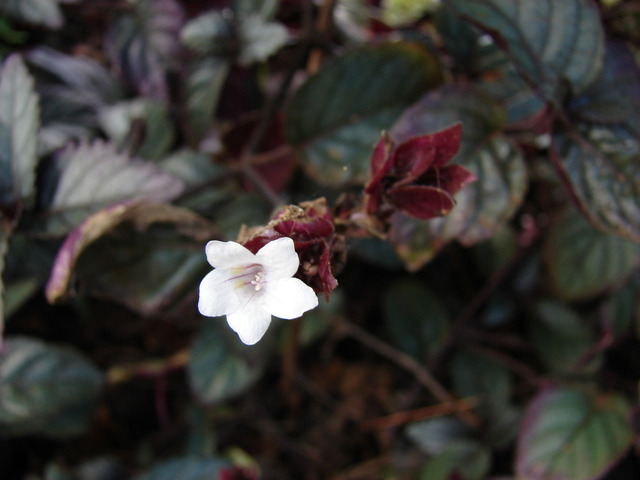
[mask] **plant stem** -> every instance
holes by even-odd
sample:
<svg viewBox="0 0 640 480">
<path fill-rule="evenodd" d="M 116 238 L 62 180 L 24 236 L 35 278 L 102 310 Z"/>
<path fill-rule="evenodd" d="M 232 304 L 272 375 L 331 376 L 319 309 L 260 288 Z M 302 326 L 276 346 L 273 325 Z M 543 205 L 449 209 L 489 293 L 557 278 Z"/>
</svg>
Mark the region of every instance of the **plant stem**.
<svg viewBox="0 0 640 480">
<path fill-rule="evenodd" d="M 288 333 L 287 342 L 282 359 L 282 374 L 280 386 L 284 397 L 291 407 L 295 406 L 297 402 L 297 397 L 292 389 L 292 385 L 296 369 L 298 353 L 298 344 L 301 322 L 301 318 L 290 320 L 288 327 Z"/>
<path fill-rule="evenodd" d="M 356 325 L 342 318 L 334 318 L 334 322 L 350 336 L 372 350 L 388 359 L 413 374 L 420 383 L 431 392 L 433 396 L 443 403 L 456 403 L 455 397 L 442 386 L 438 381 L 430 372 L 411 357 L 375 337 Z M 475 413 L 465 410 L 457 410 L 458 415 L 468 424 L 475 427 L 479 426 L 481 422 Z"/>
</svg>

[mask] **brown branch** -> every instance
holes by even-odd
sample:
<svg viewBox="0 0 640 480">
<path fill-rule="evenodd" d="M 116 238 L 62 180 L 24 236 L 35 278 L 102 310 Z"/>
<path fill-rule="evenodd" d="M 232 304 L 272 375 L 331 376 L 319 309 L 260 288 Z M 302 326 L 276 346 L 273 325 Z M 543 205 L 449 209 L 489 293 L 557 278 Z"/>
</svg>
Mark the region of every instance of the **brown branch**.
<svg viewBox="0 0 640 480">
<path fill-rule="evenodd" d="M 298 318 L 290 321 L 288 327 L 288 334 L 286 346 L 282 358 L 282 373 L 280 386 L 283 396 L 290 407 L 295 407 L 297 403 L 298 398 L 292 388 L 292 384 L 296 368 L 298 353 L 298 346 L 301 323 L 302 319 Z"/>
<path fill-rule="evenodd" d="M 323 35 L 327 33 L 331 26 L 331 20 L 334 8 L 337 2 L 336 0 L 324 0 L 320 8 L 320 10 L 316 24 L 316 35 Z M 323 50 L 319 48 L 315 48 L 310 53 L 307 65 L 307 73 L 311 74 L 315 73 L 319 70 L 324 54 Z"/>
<path fill-rule="evenodd" d="M 364 421 L 361 425 L 362 429 L 366 431 L 372 431 L 383 430 L 403 425 L 412 422 L 453 414 L 464 411 L 468 412 L 474 409 L 477 404 L 477 400 L 470 398 L 465 398 L 452 402 L 444 403 L 406 411 L 401 411 L 379 418 Z"/>
<path fill-rule="evenodd" d="M 454 321 L 448 341 L 443 345 L 430 363 L 429 368 L 434 371 L 438 370 L 448 355 L 458 342 L 465 328 L 480 309 L 509 274 L 536 242 L 532 241 L 520 249 L 511 261 L 504 265 L 496 271 L 492 275 L 466 306 L 458 317 Z"/>
<path fill-rule="evenodd" d="M 377 353 L 383 356 L 414 375 L 417 380 L 436 398 L 443 403 L 455 403 L 456 399 L 451 393 L 446 390 L 430 372 L 411 357 L 375 337 L 356 325 L 344 319 L 338 317 L 334 317 L 334 321 L 345 333 Z M 457 412 L 463 421 L 474 427 L 479 426 L 481 422 L 475 413 L 465 410 Z"/>
</svg>

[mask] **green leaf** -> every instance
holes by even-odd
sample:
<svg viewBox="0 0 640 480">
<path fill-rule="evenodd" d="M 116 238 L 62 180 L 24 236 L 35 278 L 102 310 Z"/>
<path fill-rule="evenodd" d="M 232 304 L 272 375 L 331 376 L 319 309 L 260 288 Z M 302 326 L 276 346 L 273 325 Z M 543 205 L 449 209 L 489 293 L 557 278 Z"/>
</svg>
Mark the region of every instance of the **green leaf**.
<svg viewBox="0 0 640 480">
<path fill-rule="evenodd" d="M 257 380 L 264 367 L 263 353 L 259 347 L 251 348 L 246 348 L 228 326 L 224 317 L 205 321 L 192 346 L 188 372 L 191 385 L 193 390 L 199 399 L 207 404 L 219 403 L 241 393 Z"/>
<path fill-rule="evenodd" d="M 287 43 L 289 37 L 288 32 L 285 26 L 277 22 L 268 22 L 258 15 L 251 15 L 241 21 L 239 28 L 239 34 L 241 45 L 240 53 L 238 57 L 239 64 L 247 66 L 256 62 L 264 61 Z"/>
<path fill-rule="evenodd" d="M 622 397 L 615 395 L 590 394 L 566 388 L 551 388 L 543 391 L 534 398 L 527 409 L 518 441 L 516 464 L 517 478 L 521 480 L 594 480 L 599 478 L 621 458 L 631 444 L 633 435 L 628 418 L 630 412 L 628 406 Z"/>
<path fill-rule="evenodd" d="M 333 11 L 333 22 L 347 45 L 361 45 L 365 43 L 369 40 L 369 29 L 370 13 L 365 0 L 338 0 Z"/>
<path fill-rule="evenodd" d="M 220 56 L 230 55 L 232 52 L 232 43 L 235 35 L 234 26 L 231 20 L 221 12 L 215 11 L 208 11 L 196 17 L 185 24 L 180 33 L 181 42 L 192 50 L 200 54 Z"/>
<path fill-rule="evenodd" d="M 611 42 L 608 47 L 604 71 L 598 82 L 582 97 L 575 100 L 571 106 L 571 114 L 577 116 L 581 121 L 565 132 L 560 131 L 554 137 L 551 153 L 554 164 L 561 174 L 568 182 L 572 192 L 582 211 L 595 225 L 612 233 L 640 241 L 640 134 L 640 71 L 632 55 L 625 46 Z"/>
<path fill-rule="evenodd" d="M 7 225 L 5 226 L 4 218 L 0 214 L 0 352 L 2 352 L 3 346 L 3 338 L 4 326 L 7 315 L 6 316 L 5 295 L 6 293 L 3 279 L 3 275 L 5 264 L 5 256 L 8 250 L 8 243 L 10 231 Z"/>
<path fill-rule="evenodd" d="M 122 88 L 107 68 L 93 58 L 77 55 L 68 55 L 45 46 L 39 46 L 29 51 L 26 58 L 36 77 L 36 88 L 40 96 L 40 105 L 42 126 L 38 136 L 38 156 L 43 157 L 67 145 L 69 141 L 89 139 L 95 136 L 98 126 L 98 111 L 104 107 L 122 99 L 124 95 Z"/>
<path fill-rule="evenodd" d="M 640 115 L 638 111 L 640 107 L 640 71 L 633 53 L 624 41 L 609 39 L 606 44 L 605 56 L 603 69 L 600 76 L 594 84 L 580 96 L 572 99 L 569 107 L 572 117 L 576 117 L 585 122 L 627 124 L 638 126 Z"/>
<path fill-rule="evenodd" d="M 215 180 L 223 178 L 227 171 L 225 167 L 212 161 L 211 156 L 206 154 L 187 149 L 182 149 L 163 159 L 157 163 L 158 167 L 184 182 L 186 190 L 176 203 L 206 216 L 211 216 L 212 207 L 233 195 L 230 191 L 230 182 L 215 182 Z"/>
<path fill-rule="evenodd" d="M 521 152 L 501 131 L 504 125 L 504 111 L 492 100 L 478 90 L 460 87 L 446 87 L 429 94 L 405 113 L 392 128 L 392 136 L 398 142 L 424 132 L 438 131 L 460 120 L 463 125 L 463 137 L 459 152 L 451 163 L 463 165 L 477 176 L 478 180 L 462 189 L 455 197 L 457 204 L 448 216 L 427 221 L 418 220 L 397 213 L 392 219 L 391 241 L 398 254 L 410 270 L 417 270 L 432 258 L 444 245 L 455 239 L 467 246 L 488 239 L 509 220 L 523 200 L 528 184 L 528 174 Z"/>
<path fill-rule="evenodd" d="M 601 357 L 597 356 L 584 365 L 584 356 L 590 348 L 592 348 L 596 340 L 592 325 L 563 303 L 550 300 L 542 300 L 534 304 L 530 311 L 528 325 L 530 337 L 537 352 L 544 364 L 553 372 L 563 374 L 584 371 L 592 371 L 598 364 Z"/>
<path fill-rule="evenodd" d="M 220 473 L 223 468 L 228 467 L 228 463 L 220 458 L 182 457 L 165 461 L 157 464 L 146 473 L 136 476 L 134 480 L 211 480 L 221 478 Z"/>
<path fill-rule="evenodd" d="M 415 422 L 408 425 L 407 430 L 407 434 L 410 439 L 417 444 L 421 451 L 428 455 L 433 456 L 442 453 L 446 448 L 450 444 L 470 439 L 473 433 L 470 427 L 455 417 L 437 417 L 432 419 Z"/>
<path fill-rule="evenodd" d="M 461 397 L 478 397 L 482 408 L 491 412 L 503 411 L 509 403 L 511 394 L 511 381 L 509 373 L 503 365 L 488 357 L 479 354 L 468 352 L 458 352 L 451 362 L 451 376 L 455 390 Z"/>
<path fill-rule="evenodd" d="M 364 183 L 368 177 L 371 152 L 382 130 L 389 128 L 405 108 L 422 94 L 441 83 L 441 70 L 432 54 L 417 45 L 405 43 L 387 43 L 379 45 L 364 47 L 350 52 L 324 66 L 297 91 L 287 108 L 285 123 L 287 139 L 299 149 L 306 170 L 317 182 L 336 187 L 351 183 Z M 402 89 L 397 88 L 398 78 L 402 78 Z"/>
<path fill-rule="evenodd" d="M 640 265 L 640 246 L 636 243 L 596 229 L 580 214 L 572 210 L 557 220 L 549 231 L 544 244 L 545 261 L 554 291 L 560 297 L 567 300 L 582 300 L 598 295 L 623 283 Z"/>
<path fill-rule="evenodd" d="M 29 51 L 26 57 L 29 64 L 33 69 L 37 80 L 36 85 L 41 97 L 41 116 L 44 124 L 64 123 L 93 128 L 98 127 L 97 114 L 98 110 L 123 98 L 124 94 L 121 86 L 105 66 L 92 58 L 78 55 L 69 55 L 45 46 L 40 46 Z"/>
<path fill-rule="evenodd" d="M 123 79 L 143 95 L 159 101 L 167 101 L 169 97 L 169 88 L 165 77 L 168 70 L 177 64 L 181 53 L 179 37 L 184 21 L 184 13 L 179 3 L 175 0 L 135 0 L 133 13 L 123 14 L 114 21 L 107 35 L 107 52 L 113 64 L 118 70 Z"/>
<path fill-rule="evenodd" d="M 392 27 L 396 27 L 417 21 L 424 15 L 435 10 L 440 4 L 440 0 L 382 0 L 382 21 Z"/>
<path fill-rule="evenodd" d="M 145 315 L 166 311 L 184 296 L 193 292 L 202 278 L 210 269 L 203 254 L 206 241 L 218 236 L 209 222 L 188 210 L 168 205 L 152 204 L 125 203 L 111 206 L 92 215 L 70 234 L 58 252 L 46 290 L 47 299 L 52 303 L 68 296 L 72 277 L 76 287 L 98 296 L 109 298 Z"/>
<path fill-rule="evenodd" d="M 640 242 L 640 169 L 637 161 L 640 156 L 640 144 L 636 133 L 626 128 L 595 124 L 591 126 L 584 126 L 580 135 L 559 133 L 555 136 L 551 151 L 554 163 L 568 180 L 582 210 L 595 225 L 611 233 L 627 237 Z"/>
<path fill-rule="evenodd" d="M 36 25 L 40 25 L 52 29 L 57 29 L 61 27 L 64 21 L 58 0 L 3 0 L 0 6 L 0 13 L 14 18 L 22 22 Z"/>
<path fill-rule="evenodd" d="M 386 326 L 395 342 L 407 353 L 422 361 L 427 360 L 438 351 L 444 341 L 448 331 L 449 321 L 448 314 L 437 297 L 428 287 L 417 281 L 401 281 L 393 284 L 385 293 L 383 299 L 384 318 Z"/>
<path fill-rule="evenodd" d="M 192 68 L 186 81 L 186 106 L 190 130 L 189 134 L 196 142 L 201 140 L 207 131 L 211 128 L 215 111 L 217 107 L 221 91 L 229 71 L 229 62 L 212 57 L 207 57 L 198 61 Z"/>
<path fill-rule="evenodd" d="M 78 225 L 88 216 L 109 205 L 130 200 L 168 201 L 174 198 L 182 192 L 184 187 L 183 182 L 169 174 L 160 170 L 153 164 L 136 159 L 131 159 L 115 150 L 113 145 L 97 141 L 92 144 L 81 144 L 80 146 L 67 148 L 58 159 L 58 167 L 61 172 L 48 207 L 47 230 L 51 233 L 65 233 Z"/>
<path fill-rule="evenodd" d="M 640 307 L 638 295 L 640 291 L 640 275 L 636 274 L 623 287 L 608 298 L 603 305 L 602 316 L 602 325 L 604 331 L 611 334 L 616 338 L 623 336 L 628 333 L 631 329 L 640 319 Z"/>
<path fill-rule="evenodd" d="M 34 90 L 34 81 L 28 72 L 20 56 L 15 53 L 6 60 L 0 72 L 0 204 L 9 205 L 20 202 L 32 203 L 35 195 L 35 172 L 37 164 L 36 150 L 37 144 L 37 134 L 39 126 L 39 116 L 38 97 Z"/>
<path fill-rule="evenodd" d="M 101 374 L 91 363 L 78 353 L 69 349 L 46 344 L 38 340 L 22 337 L 6 338 L 4 350 L 0 358 L 0 432 L 17 435 L 38 433 L 56 437 L 75 435 L 81 433 L 91 418 L 93 411 L 93 405 L 100 391 L 103 379 Z"/>
<path fill-rule="evenodd" d="M 513 69 L 507 67 L 496 73 L 496 77 L 485 79 L 477 83 L 477 87 L 494 99 L 503 106 L 507 115 L 507 125 L 514 126 L 528 125 L 527 121 L 535 121 L 537 113 L 539 115 L 545 111 L 546 104 L 518 75 Z"/>
<path fill-rule="evenodd" d="M 449 0 L 447 4 L 463 17 L 491 34 L 508 53 L 523 76 L 549 99 L 557 99 L 563 80 L 568 80 L 575 94 L 582 92 L 594 82 L 601 71 L 604 54 L 604 35 L 597 6 L 589 0 L 540 1 L 536 0 Z"/>
<path fill-rule="evenodd" d="M 484 480 L 488 474 L 491 464 L 491 453 L 489 449 L 478 442 L 470 439 L 464 439 L 451 442 L 447 445 L 443 451 L 427 460 L 424 466 L 420 471 L 419 480 L 449 480 L 453 478 L 461 478 L 465 480 Z"/>
<path fill-rule="evenodd" d="M 30 300 L 33 296 L 42 286 L 40 281 L 33 276 L 26 276 L 16 280 L 5 282 L 4 287 L 4 314 L 6 320 Z"/>
<path fill-rule="evenodd" d="M 487 35 L 461 18 L 445 2 L 436 14 L 435 25 L 447 51 L 454 59 L 457 69 L 467 72 L 473 77 L 489 71 L 499 70 L 509 63 L 508 57 L 504 53 Z"/>
<path fill-rule="evenodd" d="M 170 118 L 168 108 L 163 104 L 155 101 L 141 98 L 118 103 L 100 110 L 99 118 L 102 127 L 110 139 L 120 148 L 126 148 L 129 153 L 145 159 L 157 160 L 171 148 L 175 140 L 175 130 Z"/>
<path fill-rule="evenodd" d="M 242 225 L 252 226 L 264 224 L 268 222 L 271 213 L 271 208 L 264 198 L 257 194 L 236 194 L 231 201 L 218 210 L 216 217 L 215 223 L 224 238 L 235 240 L 238 236 L 239 231 Z"/>
<path fill-rule="evenodd" d="M 236 17 L 243 19 L 253 15 L 257 15 L 266 20 L 272 19 L 277 11 L 280 1 L 278 0 L 231 0 L 231 7 Z"/>
</svg>

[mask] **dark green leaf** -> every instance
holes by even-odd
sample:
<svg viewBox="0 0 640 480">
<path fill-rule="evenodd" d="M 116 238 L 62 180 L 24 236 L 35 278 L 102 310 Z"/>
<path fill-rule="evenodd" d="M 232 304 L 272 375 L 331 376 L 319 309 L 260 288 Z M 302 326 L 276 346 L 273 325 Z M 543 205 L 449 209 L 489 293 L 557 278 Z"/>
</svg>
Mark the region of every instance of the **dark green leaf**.
<svg viewBox="0 0 640 480">
<path fill-rule="evenodd" d="M 443 452 L 449 444 L 470 439 L 473 432 L 470 427 L 454 417 L 438 417 L 432 419 L 411 423 L 407 428 L 407 434 L 411 440 L 415 442 L 424 453 L 431 456 L 437 455 Z"/>
<path fill-rule="evenodd" d="M 41 287 L 41 282 L 36 278 L 32 276 L 27 276 L 18 280 L 8 282 L 4 281 L 4 298 L 0 300 L 0 302 L 4 300 L 4 318 L 7 319 L 30 299 Z M 0 267 L 2 266 L 2 262 L 0 260 Z"/>
<path fill-rule="evenodd" d="M 229 55 L 232 51 L 232 43 L 234 39 L 235 32 L 234 26 L 230 19 L 221 12 L 215 11 L 209 11 L 198 16 L 186 23 L 181 31 L 180 36 L 181 42 L 194 51 L 201 54 L 209 54 L 217 56 L 224 56 Z"/>
<path fill-rule="evenodd" d="M 142 98 L 138 98 L 130 101 L 121 102 L 105 108 L 100 111 L 100 122 L 102 127 L 112 141 L 120 148 L 126 148 L 129 153 L 145 159 L 157 160 L 171 148 L 175 140 L 175 131 L 167 107 L 161 103 Z"/>
<path fill-rule="evenodd" d="M 253 226 L 267 223 L 270 214 L 272 213 L 269 205 L 260 195 L 254 194 L 236 194 L 229 203 L 228 203 L 218 211 L 215 223 L 224 238 L 235 240 L 238 236 L 239 231 L 242 225 Z"/>
<path fill-rule="evenodd" d="M 41 46 L 30 51 L 26 57 L 29 64 L 33 67 L 37 82 L 37 89 L 41 96 L 41 106 L 43 123 L 68 123 L 88 126 L 94 128 L 98 126 L 96 115 L 97 111 L 101 108 L 122 99 L 124 94 L 121 87 L 115 79 L 103 65 L 90 57 L 75 55 L 68 55 L 45 46 Z"/>
<path fill-rule="evenodd" d="M 107 297 L 143 314 L 150 314 L 165 311 L 184 295 L 193 292 L 201 279 L 210 269 L 203 254 L 206 241 L 216 236 L 211 224 L 191 211 L 169 205 L 129 203 L 114 205 L 98 212 L 88 218 L 67 237 L 56 258 L 46 290 L 47 297 L 51 303 L 66 297 L 70 288 L 70 282 L 73 277 L 80 288 L 98 296 Z"/>
<path fill-rule="evenodd" d="M 503 68 L 508 63 L 508 59 L 499 47 L 485 34 L 458 16 L 445 2 L 443 6 L 437 13 L 435 20 L 437 29 L 443 40 L 444 45 L 448 52 L 455 59 L 456 67 L 475 76 L 484 72 Z"/>
<path fill-rule="evenodd" d="M 554 162 L 569 181 L 573 192 L 586 215 L 598 226 L 612 233 L 640 241 L 640 170 L 638 160 L 640 156 L 640 147 L 637 134 L 622 126 L 593 125 L 584 128 L 580 135 L 576 135 L 560 133 L 555 136 L 552 151 Z"/>
<path fill-rule="evenodd" d="M 280 0 L 231 0 L 231 7 L 234 13 L 238 18 L 243 19 L 255 14 L 266 20 L 271 19 L 276 13 Z"/>
<path fill-rule="evenodd" d="M 460 352 L 453 359 L 451 365 L 451 376 L 456 392 L 463 397 L 477 397 L 482 409 L 491 413 L 500 411 L 502 413 L 509 403 L 511 394 L 511 382 L 509 374 L 505 367 L 494 360 L 482 355 L 466 352 Z"/>
<path fill-rule="evenodd" d="M 37 144 L 37 134 L 39 126 L 39 116 L 38 97 L 34 90 L 34 81 L 28 72 L 20 56 L 15 53 L 6 60 L 0 72 L 0 206 L 20 202 L 32 203 L 35 195 L 35 172 L 37 164 L 36 150 Z"/>
<path fill-rule="evenodd" d="M 0 215 L 0 352 L 2 351 L 4 326 L 5 321 L 8 315 L 6 314 L 5 297 L 6 293 L 3 279 L 3 275 L 5 264 L 5 256 L 8 250 L 9 232 L 9 228 L 4 223 L 2 215 Z"/>
<path fill-rule="evenodd" d="M 38 433 L 59 437 L 79 434 L 86 426 L 93 412 L 93 404 L 99 393 L 102 383 L 102 375 L 92 364 L 77 352 L 65 348 L 48 345 L 38 340 L 20 337 L 6 339 L 4 350 L 0 358 L 0 432 L 15 434 L 29 434 Z"/>
<path fill-rule="evenodd" d="M 400 270 L 404 267 L 393 248 L 388 242 L 375 238 L 352 238 L 349 243 L 349 254 L 359 257 L 376 266 L 391 270 Z"/>
<path fill-rule="evenodd" d="M 594 480 L 599 478 L 621 458 L 631 444 L 633 436 L 628 417 L 630 413 L 628 406 L 622 397 L 615 395 L 595 395 L 564 388 L 550 388 L 540 393 L 529 405 L 523 421 L 518 443 L 516 463 L 516 472 L 519 480 Z"/>
<path fill-rule="evenodd" d="M 606 52 L 602 73 L 595 83 L 580 96 L 573 99 L 569 107 L 571 114 L 586 122 L 605 123 L 628 123 L 636 125 L 636 132 L 640 121 L 640 72 L 633 54 L 624 42 L 619 40 L 609 40 L 606 45 Z"/>
<path fill-rule="evenodd" d="M 516 126 L 525 125 L 528 120 L 535 119 L 536 114 L 541 114 L 545 109 L 546 104 L 517 74 L 512 68 L 507 67 L 496 73 L 496 77 L 483 80 L 477 84 L 479 88 L 501 104 L 505 110 L 507 115 L 507 124 L 511 126 Z"/>
<path fill-rule="evenodd" d="M 388 43 L 354 50 L 336 59 L 322 68 L 296 92 L 286 112 L 286 133 L 290 142 L 300 150 L 306 170 L 315 180 L 331 186 L 340 186 L 349 183 L 364 183 L 369 174 L 369 162 L 373 146 L 379 138 L 381 131 L 390 127 L 404 109 L 421 95 L 441 82 L 440 67 L 428 51 L 414 44 L 400 43 Z M 402 79 L 402 89 L 397 88 L 398 79 Z"/>
<path fill-rule="evenodd" d="M 457 87 L 447 87 L 431 93 L 404 113 L 392 129 L 393 138 L 400 141 L 424 132 L 438 131 L 460 120 L 463 125 L 463 136 L 460 150 L 451 162 L 464 166 L 477 176 L 478 180 L 462 189 L 455 197 L 457 204 L 448 216 L 427 221 L 421 221 L 399 214 L 393 216 L 390 240 L 409 269 L 417 270 L 432 258 L 444 245 L 455 239 L 468 246 L 491 237 L 513 214 L 521 203 L 527 188 L 528 180 L 527 170 L 520 151 L 501 131 L 504 124 L 504 111 L 493 101 L 477 90 Z"/>
<path fill-rule="evenodd" d="M 464 439 L 451 442 L 447 445 L 443 451 L 428 460 L 420 472 L 419 480 L 449 480 L 453 478 L 461 478 L 465 480 L 481 480 L 485 479 L 489 471 L 491 464 L 491 453 L 489 449 L 478 442 L 470 439 Z"/>
<path fill-rule="evenodd" d="M 387 0 L 381 3 L 382 9 L 382 21 L 392 27 L 397 27 L 415 22 L 427 13 L 435 10 L 440 4 L 439 0 Z"/>
<path fill-rule="evenodd" d="M 509 54 L 523 76 L 549 99 L 556 99 L 563 80 L 568 80 L 576 93 L 580 93 L 596 80 L 601 70 L 604 54 L 604 35 L 597 7 L 589 0 L 540 1 L 536 0 L 449 0 L 447 4 L 463 17 L 490 33 Z"/>
<path fill-rule="evenodd" d="M 640 305 L 638 295 L 640 291 L 640 275 L 636 274 L 627 284 L 608 298 L 603 307 L 602 316 L 602 325 L 605 332 L 612 334 L 615 338 L 626 335 L 640 319 Z"/>
<path fill-rule="evenodd" d="M 226 324 L 225 317 L 212 320 L 205 320 L 202 328 L 192 346 L 188 371 L 191 385 L 198 398 L 207 404 L 218 403 L 239 394 L 250 386 L 260 375 L 264 366 L 264 359 L 260 348 L 246 348 Z"/>
<path fill-rule="evenodd" d="M 404 281 L 393 284 L 385 293 L 383 303 L 386 325 L 396 343 L 407 353 L 422 361 L 427 360 L 438 351 L 446 337 L 448 329 L 448 315 L 435 294 L 423 284 L 415 281 Z"/>
<path fill-rule="evenodd" d="M 558 219 L 551 228 L 545 242 L 545 261 L 554 290 L 562 299 L 573 300 L 585 299 L 602 293 L 624 282 L 640 264 L 640 246 L 636 243 L 596 229 L 580 214 L 572 210 Z"/>
<path fill-rule="evenodd" d="M 591 325 L 563 303 L 549 300 L 541 300 L 531 308 L 528 326 L 531 339 L 537 352 L 546 366 L 552 371 L 558 373 L 570 373 L 578 371 L 593 370 L 597 365 L 600 356 L 591 359 L 586 365 L 584 356 L 594 344 L 596 339 Z"/>
<path fill-rule="evenodd" d="M 182 457 L 162 462 L 155 465 L 151 470 L 144 474 L 135 477 L 135 480 L 212 480 L 220 478 L 220 472 L 223 468 L 228 466 L 227 462 L 218 458 Z"/>
<path fill-rule="evenodd" d="M 118 17 L 112 25 L 107 36 L 107 52 L 112 62 L 117 68 L 123 79 L 143 95 L 159 101 L 167 101 L 169 97 L 167 81 L 165 77 L 167 70 L 177 64 L 180 54 L 179 34 L 184 22 L 184 14 L 180 5 L 176 0 L 139 0 L 134 3 L 134 11 Z"/>
<path fill-rule="evenodd" d="M 514 228 L 507 224 L 505 224 L 497 230 L 491 238 L 474 246 L 472 250 L 476 263 L 481 272 L 487 277 L 509 264 L 517 254 L 519 245 L 517 235 Z"/>
<path fill-rule="evenodd" d="M 612 233 L 640 241 L 640 141 L 640 71 L 632 55 L 624 45 L 611 42 L 608 47 L 606 60 L 602 77 L 585 95 L 575 100 L 571 106 L 573 114 L 583 121 L 565 132 L 559 132 L 555 136 L 551 151 L 555 166 L 568 181 L 571 189 L 582 210 L 595 225 Z"/>
<path fill-rule="evenodd" d="M 224 177 L 227 172 L 226 168 L 213 162 L 210 155 L 187 149 L 182 149 L 156 163 L 160 168 L 184 182 L 186 187 L 185 193 L 177 200 L 178 204 L 202 214 L 209 215 L 213 206 L 232 196 L 229 181 L 215 183 L 214 180 Z"/>
<path fill-rule="evenodd" d="M 88 216 L 109 205 L 128 200 L 141 199 L 156 201 L 165 201 L 173 199 L 183 191 L 184 185 L 182 181 L 159 169 L 155 165 L 136 159 L 130 159 L 126 155 L 118 153 L 112 145 L 97 141 L 89 145 L 85 144 L 66 149 L 58 159 L 58 166 L 61 172 L 48 207 L 47 231 L 58 234 L 65 233 L 78 225 Z"/>
<path fill-rule="evenodd" d="M 284 25 L 276 22 L 268 22 L 258 15 L 252 15 L 240 21 L 239 30 L 239 34 L 241 45 L 240 53 L 238 59 L 239 63 L 246 66 L 256 62 L 264 61 L 279 49 L 286 44 L 289 36 L 287 30 Z"/>
<path fill-rule="evenodd" d="M 222 88 L 227 77 L 229 66 L 228 62 L 214 57 L 207 57 L 200 60 L 193 66 L 186 83 L 186 105 L 190 130 L 189 135 L 191 135 L 195 142 L 200 141 L 212 125 L 214 115 Z"/>
<path fill-rule="evenodd" d="M 0 6 L 0 13 L 14 18 L 20 21 L 53 29 L 61 28 L 64 20 L 57 0 L 3 0 Z"/>
</svg>

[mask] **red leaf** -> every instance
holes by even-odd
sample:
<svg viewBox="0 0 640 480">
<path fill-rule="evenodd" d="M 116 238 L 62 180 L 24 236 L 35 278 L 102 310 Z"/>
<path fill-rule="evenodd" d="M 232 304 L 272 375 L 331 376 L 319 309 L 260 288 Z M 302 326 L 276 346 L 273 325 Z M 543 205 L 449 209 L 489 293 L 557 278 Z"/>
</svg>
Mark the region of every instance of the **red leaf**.
<svg viewBox="0 0 640 480">
<path fill-rule="evenodd" d="M 436 149 L 433 145 L 433 139 L 429 136 L 423 136 L 410 139 L 400 144 L 395 152 L 393 160 L 393 166 L 395 172 L 406 177 L 403 182 L 413 181 L 421 175 L 426 172 L 428 168 L 432 166 L 436 157 Z"/>
<path fill-rule="evenodd" d="M 436 187 L 416 185 L 396 187 L 388 190 L 387 194 L 391 202 L 398 208 L 413 217 L 425 220 L 445 215 L 455 206 L 455 202 L 452 196 L 446 191 Z"/>
<path fill-rule="evenodd" d="M 371 190 L 378 186 L 381 181 L 391 168 L 393 159 L 392 158 L 392 154 L 394 147 L 393 142 L 387 132 L 383 132 L 381 139 L 379 140 L 374 149 L 371 159 L 371 168 L 370 166 L 371 178 L 365 189 L 365 193 L 371 193 Z"/>
<path fill-rule="evenodd" d="M 441 183 L 440 187 L 452 195 L 454 195 L 465 186 L 477 180 L 477 178 L 474 174 L 464 167 L 455 164 L 443 167 L 439 170 L 441 178 Z"/>
</svg>

